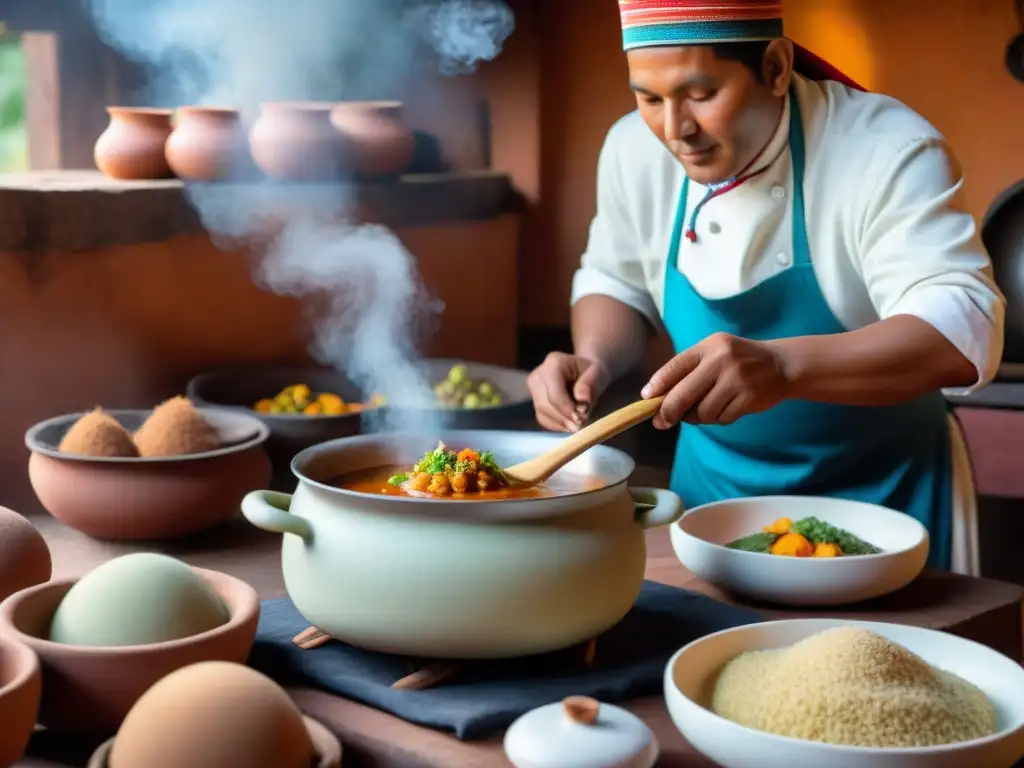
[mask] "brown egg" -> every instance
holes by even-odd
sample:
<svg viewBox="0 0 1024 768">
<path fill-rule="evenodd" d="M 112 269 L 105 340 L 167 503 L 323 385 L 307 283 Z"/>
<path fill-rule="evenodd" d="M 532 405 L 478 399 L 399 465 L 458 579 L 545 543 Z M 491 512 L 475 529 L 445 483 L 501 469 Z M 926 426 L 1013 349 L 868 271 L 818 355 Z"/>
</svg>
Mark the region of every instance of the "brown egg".
<svg viewBox="0 0 1024 768">
<path fill-rule="evenodd" d="M 47 545 L 43 537 L 28 520 L 15 512 L 0 506 L 0 601 L 17 591 L 49 581 L 52 574 L 52 559 Z"/>
<path fill-rule="evenodd" d="M 237 766 L 248 768 L 310 768 L 314 757 L 314 749 L 299 710 L 282 688 L 265 676 L 243 665 L 225 662 L 203 662 L 180 669 L 157 682 L 133 706 L 120 727 L 109 757 L 109 768 L 222 768 Z"/>
<path fill-rule="evenodd" d="M 199 453 L 217 449 L 220 445 L 220 439 L 214 427 L 202 417 L 191 401 L 184 397 L 178 396 L 165 401 L 154 410 L 135 434 L 134 439 L 140 455 L 147 458 L 168 457 Z"/>
<path fill-rule="evenodd" d="M 98 407 L 79 419 L 67 430 L 58 447 L 60 452 L 97 457 L 137 457 L 139 453 L 130 435 L 117 420 Z"/>
</svg>

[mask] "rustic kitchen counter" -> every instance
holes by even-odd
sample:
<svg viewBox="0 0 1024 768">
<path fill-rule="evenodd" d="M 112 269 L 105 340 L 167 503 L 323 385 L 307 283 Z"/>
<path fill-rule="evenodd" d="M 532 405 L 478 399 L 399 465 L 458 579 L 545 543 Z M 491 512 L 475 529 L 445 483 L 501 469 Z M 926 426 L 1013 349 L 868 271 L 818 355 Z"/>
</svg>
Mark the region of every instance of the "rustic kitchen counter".
<svg viewBox="0 0 1024 768">
<path fill-rule="evenodd" d="M 899 594 L 845 611 L 824 611 L 814 614 L 904 623 L 945 630 L 987 644 L 1019 660 L 1022 654 L 1022 604 L 1024 588 L 999 582 L 929 572 Z M 291 692 L 304 711 L 325 723 L 339 735 L 348 750 L 346 765 L 363 765 L 378 768 L 507 768 L 498 737 L 485 742 L 464 743 L 438 732 L 412 725 L 379 711 L 317 691 L 300 689 Z M 285 594 L 279 564 L 280 536 L 262 533 L 239 519 L 210 534 L 157 549 L 199 566 L 222 570 L 246 580 L 266 599 Z M 112 557 L 138 549 L 131 545 L 95 541 L 64 527 L 48 516 L 34 516 L 33 521 L 46 538 L 54 556 L 54 577 L 78 576 Z M 659 765 L 696 767 L 711 765 L 692 750 L 673 727 L 660 696 L 633 701 L 627 705 L 655 730 L 664 751 Z M 40 732 L 33 740 L 28 756 L 17 764 L 26 768 L 72 768 L 85 765 L 94 744 Z M 719 598 L 724 597 L 685 571 L 674 557 L 666 529 L 650 531 L 647 578 L 676 586 L 698 590 Z M 662 471 L 639 468 L 634 478 L 638 484 L 664 484 L 667 479 Z M 774 617 L 808 615 L 764 609 Z"/>
</svg>

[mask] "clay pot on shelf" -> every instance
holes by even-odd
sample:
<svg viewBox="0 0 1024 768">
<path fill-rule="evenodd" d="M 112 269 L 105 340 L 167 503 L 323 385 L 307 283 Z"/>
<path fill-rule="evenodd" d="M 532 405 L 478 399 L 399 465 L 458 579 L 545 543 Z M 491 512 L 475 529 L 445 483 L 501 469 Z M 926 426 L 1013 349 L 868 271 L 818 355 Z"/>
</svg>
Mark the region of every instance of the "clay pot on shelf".
<svg viewBox="0 0 1024 768">
<path fill-rule="evenodd" d="M 234 109 L 192 106 L 179 109 L 177 123 L 166 143 L 165 154 L 168 165 L 178 177 L 189 180 L 210 181 L 241 178 L 249 174 L 251 165 L 245 133 L 241 123 L 239 111 Z"/>
<path fill-rule="evenodd" d="M 306 102 L 270 102 L 260 105 L 260 116 L 254 124 L 250 133 L 250 150 L 256 166 L 267 175 L 278 180 L 303 181 L 322 181 L 338 178 L 343 170 L 347 147 L 344 135 L 332 125 L 331 116 L 334 105 L 330 103 Z"/>
<path fill-rule="evenodd" d="M 129 180 L 156 179 L 168 178 L 173 175 L 165 156 L 165 145 L 172 129 L 171 120 L 174 110 L 118 107 L 108 107 L 107 111 L 111 118 L 108 126 L 98 139 L 94 148 L 94 159 L 98 169 L 111 178 Z"/>
<path fill-rule="evenodd" d="M 349 170 L 359 176 L 395 176 L 406 172 L 412 164 L 415 150 L 415 139 L 413 131 L 403 122 L 402 113 L 403 105 L 399 102 L 344 102 L 335 106 L 331 116 L 332 123 L 346 138 L 354 149 L 349 164 Z"/>
</svg>

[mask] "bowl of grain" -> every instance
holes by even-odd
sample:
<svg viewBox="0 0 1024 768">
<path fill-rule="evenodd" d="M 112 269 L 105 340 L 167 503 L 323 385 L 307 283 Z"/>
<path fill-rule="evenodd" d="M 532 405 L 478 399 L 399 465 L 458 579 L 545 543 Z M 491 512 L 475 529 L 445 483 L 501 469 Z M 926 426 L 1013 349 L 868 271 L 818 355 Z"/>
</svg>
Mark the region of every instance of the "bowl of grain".
<svg viewBox="0 0 1024 768">
<path fill-rule="evenodd" d="M 1024 669 L 1015 661 L 983 645 L 944 632 L 893 624 L 822 619 L 763 622 L 713 633 L 685 646 L 670 659 L 663 678 L 666 701 L 673 723 L 694 748 L 724 768 L 960 768 L 964 766 L 1011 768 L 1024 754 Z"/>
<path fill-rule="evenodd" d="M 912 582 L 923 570 L 929 553 L 929 537 L 926 528 L 909 515 L 874 504 L 833 498 L 768 496 L 720 501 L 692 508 L 670 529 L 673 548 L 682 565 L 702 579 L 730 593 L 755 601 L 794 606 L 834 606 L 859 602 L 895 592 Z"/>
</svg>

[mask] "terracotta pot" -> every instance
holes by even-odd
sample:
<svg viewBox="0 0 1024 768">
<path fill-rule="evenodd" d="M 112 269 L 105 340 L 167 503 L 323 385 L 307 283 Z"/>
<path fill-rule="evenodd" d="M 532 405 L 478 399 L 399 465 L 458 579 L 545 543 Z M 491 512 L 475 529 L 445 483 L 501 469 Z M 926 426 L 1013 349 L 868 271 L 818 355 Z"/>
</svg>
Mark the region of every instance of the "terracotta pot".
<svg viewBox="0 0 1024 768">
<path fill-rule="evenodd" d="M 250 169 L 247 141 L 238 110 L 207 107 L 185 107 L 178 110 L 176 125 L 166 142 L 165 153 L 167 162 L 175 174 L 182 179 L 210 181 L 244 177 Z"/>
<path fill-rule="evenodd" d="M 281 180 L 312 181 L 330 180 L 339 177 L 344 167 L 344 160 L 348 153 L 346 139 L 331 123 L 332 104 L 312 102 L 272 102 L 260 105 L 261 114 L 254 124 L 250 133 L 250 149 L 255 164 L 268 176 Z"/>
<path fill-rule="evenodd" d="M 268 483 L 272 471 L 263 447 L 270 430 L 255 416 L 223 409 L 199 409 L 222 435 L 239 435 L 243 440 L 224 439 L 228 446 L 204 453 L 162 458 L 104 458 L 61 453 L 57 447 L 64 433 L 82 414 L 68 414 L 36 424 L 26 435 L 26 443 L 32 453 L 29 460 L 29 479 L 41 504 L 49 513 L 71 527 L 96 538 L 116 540 L 153 540 L 177 538 L 208 529 L 236 515 L 244 494 Z M 132 433 L 143 423 L 150 412 L 113 410 L 108 412 Z"/>
<path fill-rule="evenodd" d="M 112 178 L 130 180 L 167 178 L 173 176 L 165 156 L 165 144 L 172 130 L 171 121 L 173 110 L 165 109 L 144 109 L 117 107 L 107 107 L 111 119 L 110 124 L 97 141 L 94 150 L 94 157 L 97 168 Z"/>
<path fill-rule="evenodd" d="M 177 640 L 146 645 L 111 647 L 90 647 L 59 644 L 47 639 L 52 618 L 58 606 L 77 579 L 51 581 L 14 594 L 0 605 L 0 638 L 17 641 L 27 646 L 38 656 L 42 670 L 43 689 L 38 718 L 40 724 L 58 731 L 112 734 L 141 695 L 160 679 L 178 669 L 198 662 L 215 660 L 245 663 L 254 642 L 259 615 L 259 599 L 255 590 L 243 581 L 219 572 L 196 568 L 196 572 L 201 575 L 227 606 L 231 617 L 227 623 L 201 634 Z"/>
<path fill-rule="evenodd" d="M 342 748 L 338 738 L 319 722 L 307 716 L 302 717 L 313 746 L 315 757 L 315 762 L 313 768 L 340 768 L 342 757 Z M 99 746 L 90 759 L 87 768 L 108 768 L 110 755 L 117 737 L 112 737 Z"/>
<path fill-rule="evenodd" d="M 332 122 L 343 134 L 354 149 L 349 161 L 349 169 L 357 175 L 366 176 L 386 176 L 403 174 L 412 165 L 415 149 L 415 139 L 412 130 L 406 126 L 402 119 L 402 104 L 398 102 L 345 102 L 335 106 L 332 112 Z"/>
<path fill-rule="evenodd" d="M 0 766 L 14 765 L 23 755 L 35 727 L 41 696 L 42 681 L 39 658 L 29 647 L 17 641 L 4 632 L 0 632 L 0 725 Z"/>
<path fill-rule="evenodd" d="M 0 601 L 19 590 L 48 581 L 52 574 L 52 559 L 47 545 L 43 537 L 27 519 L 15 512 L 4 507 L 0 507 Z"/>
</svg>

